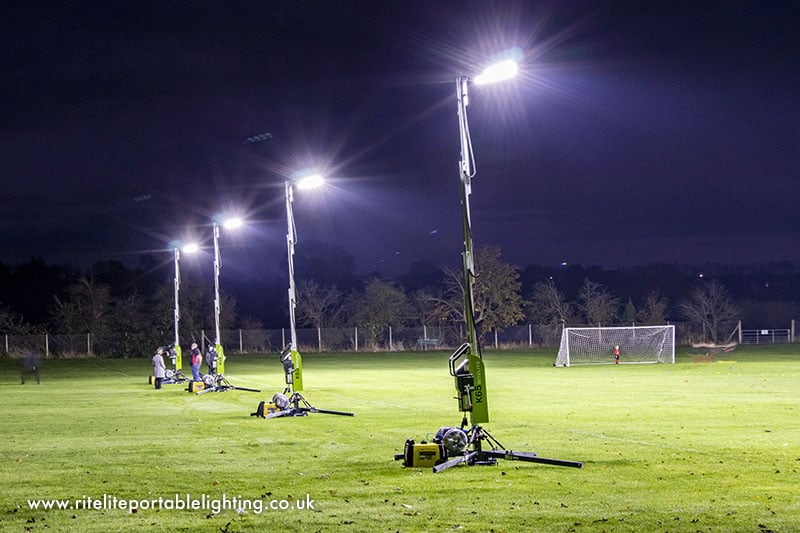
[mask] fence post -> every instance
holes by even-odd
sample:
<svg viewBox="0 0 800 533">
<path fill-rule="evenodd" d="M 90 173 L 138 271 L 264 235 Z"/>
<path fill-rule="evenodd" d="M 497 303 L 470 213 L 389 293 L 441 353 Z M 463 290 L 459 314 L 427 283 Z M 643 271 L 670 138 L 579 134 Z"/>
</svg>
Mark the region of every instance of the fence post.
<svg viewBox="0 0 800 533">
<path fill-rule="evenodd" d="M 529 347 L 532 346 L 532 324 L 529 323 L 528 328 L 529 346 Z"/>
<path fill-rule="evenodd" d="M 240 354 L 243 353 L 243 339 L 242 330 L 240 327 L 239 332 L 239 340 L 240 350 Z"/>
<path fill-rule="evenodd" d="M 389 350 L 392 351 L 393 351 L 392 332 L 392 327 L 390 326 L 388 326 L 389 344 Z"/>
<path fill-rule="evenodd" d="M 358 351 L 358 330 L 357 326 L 354 326 L 354 339 L 355 343 L 354 348 L 357 353 Z"/>
<path fill-rule="evenodd" d="M 47 332 L 45 335 L 45 357 L 49 357 L 49 335 Z"/>
<path fill-rule="evenodd" d="M 87 333 L 87 355 L 91 356 L 92 355 L 91 338 L 91 333 Z"/>
<path fill-rule="evenodd" d="M 423 324 L 423 338 L 426 339 L 428 338 L 427 334 L 427 330 L 426 325 Z"/>
<path fill-rule="evenodd" d="M 317 328 L 318 332 L 318 352 L 322 352 L 322 344 L 321 331 L 321 327 L 318 326 Z"/>
<path fill-rule="evenodd" d="M 8 355 L 9 351 L 9 343 L 8 334 L 6 334 L 5 337 L 5 351 Z"/>
<path fill-rule="evenodd" d="M 281 328 L 281 336 L 282 342 L 281 344 L 282 348 L 286 346 L 285 333 L 285 328 Z M 297 350 L 297 347 L 293 347 L 293 349 Z"/>
<path fill-rule="evenodd" d="M 742 323 L 740 319 L 738 322 L 738 343 L 741 344 L 742 344 L 743 337 L 742 334 Z"/>
<path fill-rule="evenodd" d="M 791 319 L 790 334 L 790 342 L 794 343 L 795 341 L 795 319 Z M 8 348 L 6 344 L 6 351 L 8 351 Z"/>
<path fill-rule="evenodd" d="M 206 338 L 205 334 L 204 329 L 201 329 L 201 353 L 205 353 L 205 338 Z"/>
<path fill-rule="evenodd" d="M 495 349 L 499 349 L 498 338 L 498 333 L 496 328 L 494 331 L 494 337 Z"/>
</svg>

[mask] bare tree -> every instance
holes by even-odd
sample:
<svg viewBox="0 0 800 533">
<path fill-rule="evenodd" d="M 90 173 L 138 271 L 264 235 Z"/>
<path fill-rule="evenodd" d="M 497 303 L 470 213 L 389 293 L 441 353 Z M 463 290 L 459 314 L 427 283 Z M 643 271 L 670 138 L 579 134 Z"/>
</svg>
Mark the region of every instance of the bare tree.
<svg viewBox="0 0 800 533">
<path fill-rule="evenodd" d="M 740 316 L 739 310 L 723 285 L 714 279 L 696 288 L 692 291 L 688 298 L 678 304 L 682 314 L 689 322 L 695 331 L 702 331 L 703 340 L 715 343 L 719 342 L 727 331 L 732 331 Z"/>
<path fill-rule="evenodd" d="M 204 284 L 193 278 L 187 277 L 182 280 L 179 296 L 180 300 L 180 338 L 185 342 L 202 342 L 202 333 L 213 342 L 215 324 L 214 307 L 214 292 L 210 284 Z M 168 332 L 172 330 L 174 317 L 174 289 L 171 280 L 160 286 L 153 298 L 153 319 L 161 330 Z M 221 291 L 220 296 L 220 331 L 232 329 L 238 321 L 237 302 L 235 296 Z"/>
<path fill-rule="evenodd" d="M 447 320 L 450 315 L 450 310 L 449 306 L 443 304 L 444 299 L 439 288 L 427 288 L 420 289 L 411 294 L 410 299 L 410 303 L 414 314 L 420 321 L 421 325 L 435 325 Z"/>
<path fill-rule="evenodd" d="M 147 300 L 134 291 L 126 296 L 113 299 L 109 319 L 110 327 L 114 333 L 113 337 L 106 339 L 103 343 L 95 342 L 95 351 L 115 356 L 126 357 L 150 356 L 155 346 L 159 344 L 165 344 L 172 341 L 172 328 L 160 328 Z"/>
<path fill-rule="evenodd" d="M 54 296 L 54 304 L 51 310 L 51 316 L 56 329 L 65 333 L 90 333 L 100 339 L 109 332 L 109 316 L 111 309 L 111 299 L 109 286 L 96 284 L 91 278 L 82 277 L 78 281 L 67 288 L 65 299 Z"/>
<path fill-rule="evenodd" d="M 538 282 L 534 287 L 530 296 L 529 307 L 529 316 L 537 324 L 556 326 L 560 328 L 569 323 L 575 319 L 575 312 L 572 304 L 566 301 L 562 292 L 558 290 L 553 279 L 550 278 L 545 281 Z"/>
<path fill-rule="evenodd" d="M 641 323 L 647 325 L 654 325 L 666 323 L 667 317 L 667 312 L 669 305 L 668 299 L 664 297 L 657 291 L 653 290 L 646 294 L 642 303 L 642 307 L 637 314 L 637 320 Z"/>
<path fill-rule="evenodd" d="M 341 302 L 342 294 L 335 286 L 329 285 L 322 287 L 313 280 L 302 280 L 298 286 L 298 298 L 296 310 L 299 322 L 304 325 L 309 325 L 320 328 L 325 324 L 329 327 L 335 323 L 342 310 Z"/>
<path fill-rule="evenodd" d="M 579 293 L 579 308 L 583 313 L 589 324 L 597 324 L 606 325 L 611 324 L 616 321 L 619 315 L 620 300 L 605 288 L 602 284 L 586 279 Z"/>
<path fill-rule="evenodd" d="M 577 322 L 574 305 L 566 300 L 563 294 L 557 288 L 553 279 L 548 277 L 547 281 L 539 281 L 534 287 L 528 302 L 528 314 L 532 321 L 546 329 L 546 342 L 556 342 L 560 337 L 563 328 L 569 324 Z"/>
</svg>

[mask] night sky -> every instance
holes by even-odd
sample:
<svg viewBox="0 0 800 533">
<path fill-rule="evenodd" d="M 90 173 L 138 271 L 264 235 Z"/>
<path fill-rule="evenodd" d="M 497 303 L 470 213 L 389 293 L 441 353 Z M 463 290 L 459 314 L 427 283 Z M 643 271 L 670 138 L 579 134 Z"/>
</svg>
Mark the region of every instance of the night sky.
<svg viewBox="0 0 800 533">
<path fill-rule="evenodd" d="M 34 257 L 81 267 L 109 259 L 134 264 L 141 253 L 167 254 L 174 239 L 211 241 L 210 219 L 224 213 L 244 215 L 247 227 L 221 235 L 223 264 L 242 280 L 276 274 L 286 262 L 283 181 L 312 166 L 329 176 L 328 188 L 296 192 L 294 206 L 300 247 L 324 241 L 353 253 L 360 275 L 375 270 L 387 276 L 401 275 L 412 261 L 432 259 L 437 266 L 459 267 L 462 247 L 458 171 L 459 152 L 455 76 L 476 73 L 497 55 L 515 47 L 523 53 L 519 77 L 502 85 L 470 88 L 470 123 L 478 173 L 473 182 L 472 211 L 475 246 L 499 245 L 505 260 L 519 265 L 573 263 L 611 267 L 662 262 L 678 264 L 800 262 L 800 3 L 787 1 L 617 2 L 365 1 L 361 2 L 292 0 L 248 2 L 26 2 L 2 9 L 2 78 L 0 262 L 14 265 Z"/>
</svg>

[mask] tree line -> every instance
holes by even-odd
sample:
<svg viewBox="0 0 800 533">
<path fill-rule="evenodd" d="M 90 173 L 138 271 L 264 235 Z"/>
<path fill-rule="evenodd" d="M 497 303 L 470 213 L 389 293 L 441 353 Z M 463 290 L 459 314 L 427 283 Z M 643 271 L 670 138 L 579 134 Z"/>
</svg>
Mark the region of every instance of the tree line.
<svg viewBox="0 0 800 533">
<path fill-rule="evenodd" d="M 552 268 L 531 266 L 521 269 L 503 260 L 500 248 L 488 246 L 476 250 L 475 318 L 479 334 L 485 334 L 525 322 L 550 326 L 555 337 L 562 327 L 582 325 L 661 324 L 680 321 L 688 324 L 695 340 L 722 342 L 740 319 L 753 320 L 756 327 L 782 326 L 798 314 L 796 287 L 800 273 L 791 265 L 778 265 L 768 269 L 705 266 L 706 275 L 695 268 L 660 265 L 612 270 L 577 265 Z M 16 335 L 39 333 L 90 334 L 122 356 L 142 355 L 158 344 L 168 344 L 173 336 L 173 273 L 168 266 L 144 255 L 134 268 L 115 261 L 102 261 L 85 270 L 47 264 L 40 258 L 12 268 L 0 263 L 0 333 Z M 437 267 L 432 261 L 417 261 L 398 279 L 386 279 L 375 273 L 357 278 L 353 259 L 343 250 L 327 250 L 318 255 L 298 259 L 298 325 L 302 327 L 357 327 L 368 338 L 379 339 L 388 327 L 431 325 L 456 327 L 463 323 L 463 276 L 460 268 Z M 262 304 L 264 312 L 251 308 L 243 312 L 239 303 L 243 288 L 221 291 L 220 329 L 257 329 L 284 327 L 289 320 L 283 280 L 277 280 L 273 295 L 282 294 L 282 300 Z M 184 275 L 180 292 L 182 342 L 200 341 L 203 331 L 214 331 L 212 284 L 196 276 Z"/>
</svg>

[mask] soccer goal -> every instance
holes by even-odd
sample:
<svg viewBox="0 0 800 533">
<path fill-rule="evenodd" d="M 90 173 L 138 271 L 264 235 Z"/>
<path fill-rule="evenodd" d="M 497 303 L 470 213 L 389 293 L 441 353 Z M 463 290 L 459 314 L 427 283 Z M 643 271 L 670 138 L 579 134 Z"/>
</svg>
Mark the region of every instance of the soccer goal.
<svg viewBox="0 0 800 533">
<path fill-rule="evenodd" d="M 564 328 L 555 366 L 595 365 L 600 364 L 661 363 L 675 363 L 675 327 L 671 325 L 657 326 L 575 328 Z"/>
</svg>

